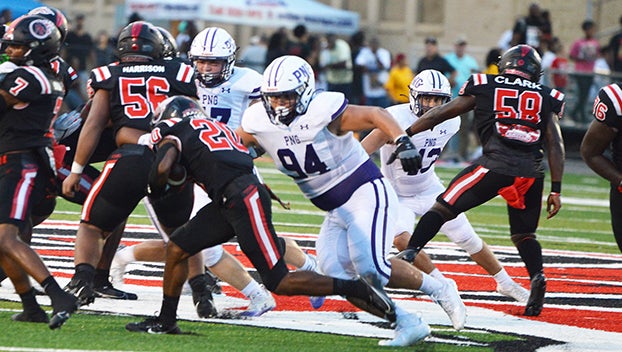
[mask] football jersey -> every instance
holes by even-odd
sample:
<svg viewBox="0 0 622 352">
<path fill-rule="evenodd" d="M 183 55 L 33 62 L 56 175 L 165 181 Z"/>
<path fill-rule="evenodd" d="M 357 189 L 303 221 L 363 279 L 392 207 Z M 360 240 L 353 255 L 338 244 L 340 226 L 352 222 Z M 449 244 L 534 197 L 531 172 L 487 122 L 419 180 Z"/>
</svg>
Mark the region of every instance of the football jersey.
<svg viewBox="0 0 622 352">
<path fill-rule="evenodd" d="M 50 61 L 52 69 L 56 74 L 60 76 L 64 85 L 66 93 L 67 93 L 78 78 L 78 75 L 74 68 L 70 65 L 63 59 L 59 56 L 57 56 Z"/>
<path fill-rule="evenodd" d="M 622 170 L 622 89 L 621 84 L 617 83 L 608 85 L 600 89 L 599 93 L 594 103 L 593 110 L 593 114 L 596 120 L 606 124 L 608 126 L 617 130 L 617 134 L 612 143 L 612 152 L 613 162 L 619 170 Z"/>
<path fill-rule="evenodd" d="M 439 157 L 444 147 L 452 136 L 459 131 L 461 121 L 459 116 L 442 122 L 431 130 L 423 131 L 412 136 L 411 140 L 422 156 L 422 168 L 414 175 L 409 175 L 403 171 L 401 163 L 397 160 L 388 166 L 386 163 L 390 156 L 396 149 L 395 145 L 386 144 L 380 148 L 381 169 L 384 176 L 388 178 L 395 189 L 398 196 L 408 196 L 419 193 L 428 188 L 433 179 L 438 179 L 434 171 L 434 164 Z M 408 103 L 389 107 L 387 110 L 404 130 L 420 118 L 413 114 Z"/>
<path fill-rule="evenodd" d="M 20 101 L 20 103 L 5 111 L 0 117 L 0 154 L 10 151 L 28 149 L 45 146 L 51 146 L 52 138 L 46 134 L 50 130 L 52 120 L 62 105 L 65 89 L 59 77 L 55 76 L 51 70 L 32 66 L 17 66 L 10 72 L 5 74 L 0 84 L 0 88 Z M 2 64 L 6 67 L 9 63 Z"/>
<path fill-rule="evenodd" d="M 91 71 L 89 81 L 91 89 L 95 92 L 101 88 L 110 92 L 110 116 L 115 133 L 122 127 L 127 127 L 150 132 L 150 123 L 153 113 L 159 104 L 169 96 L 182 95 L 196 97 L 196 86 L 194 82 L 194 69 L 189 65 L 178 60 L 156 60 L 148 62 L 135 62 L 115 63 L 105 66 L 97 67 Z"/>
<path fill-rule="evenodd" d="M 327 129 L 327 125 L 343 113 L 347 106 L 347 100 L 342 93 L 332 92 L 320 92 L 311 101 L 305 114 L 297 116 L 289 126 L 272 124 L 262 104 L 254 104 L 246 110 L 243 116 L 241 126 L 245 132 L 253 135 L 261 146 L 272 158 L 279 170 L 293 179 L 307 198 L 312 199 L 324 194 L 356 172 L 354 171 L 370 158 L 351 132 L 338 137 Z"/>
<path fill-rule="evenodd" d="M 249 105 L 252 100 L 261 98 L 260 93 L 260 88 L 262 81 L 262 75 L 251 69 L 238 67 L 235 67 L 231 76 L 228 80 L 217 86 L 209 88 L 205 87 L 197 80 L 199 102 L 210 117 L 228 125 L 235 129 L 240 125 L 242 114 Z"/>
<path fill-rule="evenodd" d="M 544 178 L 544 170 L 542 164 L 544 138 L 548 124 L 554 113 L 562 117 L 564 104 L 564 94 L 539 83 L 535 83 L 517 76 L 509 75 L 497 75 L 473 74 L 461 88 L 458 95 L 469 95 L 475 97 L 475 110 L 474 124 L 483 148 L 483 155 L 474 162 L 496 172 L 510 176 L 533 177 Z"/>
<path fill-rule="evenodd" d="M 154 145 L 158 143 L 166 136 L 174 136 L 178 140 L 181 153 L 180 162 L 186 169 L 190 177 L 207 192 L 211 199 L 216 199 L 222 192 L 224 187 L 231 181 L 236 178 L 253 172 L 253 161 L 246 147 L 242 144 L 239 136 L 228 126 L 213 119 L 186 119 L 174 118 L 161 121 L 153 130 L 151 134 L 151 141 Z"/>
</svg>

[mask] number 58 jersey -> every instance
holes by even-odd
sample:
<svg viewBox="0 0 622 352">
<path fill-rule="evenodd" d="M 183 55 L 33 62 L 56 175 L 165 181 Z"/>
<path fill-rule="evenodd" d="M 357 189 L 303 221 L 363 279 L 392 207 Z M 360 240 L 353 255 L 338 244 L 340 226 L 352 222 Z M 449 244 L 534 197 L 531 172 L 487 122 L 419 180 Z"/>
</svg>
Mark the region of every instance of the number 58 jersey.
<svg viewBox="0 0 622 352">
<path fill-rule="evenodd" d="M 180 60 L 155 60 L 146 62 L 137 62 L 115 63 L 105 66 L 97 67 L 91 71 L 89 82 L 91 88 L 95 91 L 102 89 L 109 91 L 110 111 L 110 117 L 113 123 L 115 134 L 122 127 L 129 127 L 145 131 L 150 131 L 150 124 L 153 113 L 159 104 L 169 96 L 182 95 L 196 98 L 197 91 L 194 79 L 194 68 Z"/>
<path fill-rule="evenodd" d="M 431 180 L 438 178 L 434 171 L 434 164 L 441 154 L 444 147 L 453 135 L 459 131 L 461 121 L 459 116 L 442 122 L 431 130 L 426 130 L 416 134 L 411 137 L 411 141 L 418 150 L 422 158 L 422 168 L 414 175 L 409 175 L 403 171 L 401 164 L 398 160 L 389 165 L 386 164 L 390 156 L 395 150 L 397 146 L 387 144 L 380 148 L 381 169 L 384 176 L 388 178 L 395 189 L 398 196 L 410 196 L 423 192 L 429 188 Z M 420 118 L 413 114 L 408 103 L 392 106 L 386 109 L 398 123 L 403 130 Z"/>
</svg>

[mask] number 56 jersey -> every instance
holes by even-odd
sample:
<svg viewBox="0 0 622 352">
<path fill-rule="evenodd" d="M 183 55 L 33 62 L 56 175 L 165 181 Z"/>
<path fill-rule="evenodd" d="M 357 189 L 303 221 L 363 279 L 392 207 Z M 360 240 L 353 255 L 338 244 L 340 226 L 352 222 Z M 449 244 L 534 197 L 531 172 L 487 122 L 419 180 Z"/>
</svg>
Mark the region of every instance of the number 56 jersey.
<svg viewBox="0 0 622 352">
<path fill-rule="evenodd" d="M 151 129 L 150 123 L 153 112 L 161 102 L 171 95 L 183 95 L 196 98 L 197 91 L 194 79 L 194 68 L 180 60 L 155 60 L 147 62 L 138 62 L 116 63 L 95 68 L 91 72 L 89 82 L 91 88 L 95 91 L 102 89 L 109 91 L 110 111 L 110 117 L 113 123 L 115 134 L 122 127 L 128 127 L 146 131 Z"/>
<path fill-rule="evenodd" d="M 461 122 L 459 116 L 442 122 L 431 130 L 423 131 L 412 136 L 411 140 L 419 152 L 422 158 L 422 168 L 414 175 L 409 175 L 403 170 L 400 162 L 394 162 L 388 166 L 386 163 L 390 156 L 396 149 L 395 145 L 386 144 L 380 149 L 381 169 L 384 176 L 388 178 L 395 189 L 398 196 L 411 196 L 422 192 L 429 189 L 431 180 L 438 178 L 434 171 L 434 164 L 441 154 L 444 147 L 453 135 L 458 132 Z M 386 109 L 398 123 L 403 130 L 420 118 L 413 114 L 408 103 L 392 106 Z"/>
</svg>

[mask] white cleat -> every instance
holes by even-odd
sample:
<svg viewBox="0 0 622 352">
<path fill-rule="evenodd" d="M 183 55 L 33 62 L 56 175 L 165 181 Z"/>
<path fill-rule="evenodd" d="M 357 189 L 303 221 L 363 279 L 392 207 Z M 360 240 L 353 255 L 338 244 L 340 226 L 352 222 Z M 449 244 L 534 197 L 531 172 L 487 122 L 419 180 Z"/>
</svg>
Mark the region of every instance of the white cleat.
<svg viewBox="0 0 622 352">
<path fill-rule="evenodd" d="M 262 285 L 262 290 L 249 297 L 250 301 L 248 308 L 244 311 L 240 313 L 240 316 L 245 317 L 257 317 L 262 315 L 267 312 L 272 310 L 276 307 L 276 303 L 271 293 Z"/>
<path fill-rule="evenodd" d="M 378 343 L 379 346 L 387 346 L 400 347 L 409 346 L 414 344 L 428 336 L 431 331 L 429 326 L 421 319 L 419 315 L 411 314 L 397 316 L 397 319 L 394 339 L 388 340 L 380 340 Z"/>
<path fill-rule="evenodd" d="M 109 274 L 110 272 L 110 278 L 112 285 L 118 287 L 122 287 L 124 283 L 124 276 L 126 269 L 127 264 L 123 264 L 119 259 L 116 254 L 111 264 Z"/>
<path fill-rule="evenodd" d="M 443 285 L 440 289 L 436 291 L 430 296 L 435 303 L 440 305 L 449 317 L 455 330 L 460 330 L 465 326 L 466 320 L 466 308 L 455 286 L 455 281 L 452 285 L 453 280 L 444 280 Z"/>
<path fill-rule="evenodd" d="M 502 295 L 509 297 L 519 302 L 524 304 L 528 301 L 530 293 L 529 291 L 521 286 L 517 282 L 512 281 L 510 285 L 497 285 L 496 291 Z"/>
</svg>

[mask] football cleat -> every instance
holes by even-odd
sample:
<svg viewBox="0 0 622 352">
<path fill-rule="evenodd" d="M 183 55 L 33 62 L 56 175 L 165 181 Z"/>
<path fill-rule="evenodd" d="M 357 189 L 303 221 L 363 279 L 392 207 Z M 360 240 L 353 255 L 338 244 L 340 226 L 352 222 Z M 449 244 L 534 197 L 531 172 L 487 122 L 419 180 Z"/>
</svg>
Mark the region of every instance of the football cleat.
<svg viewBox="0 0 622 352">
<path fill-rule="evenodd" d="M 541 312 L 543 308 L 544 300 L 546 289 L 546 279 L 543 273 L 537 273 L 531 280 L 531 290 L 529 298 L 527 302 L 524 314 L 526 316 L 538 316 Z"/>
<path fill-rule="evenodd" d="M 193 303 L 194 303 L 197 313 L 200 318 L 207 318 L 216 317 L 218 313 L 213 301 L 213 297 L 211 291 L 208 289 L 206 289 L 202 292 L 192 292 Z"/>
<path fill-rule="evenodd" d="M 163 326 L 157 317 L 150 317 L 141 322 L 129 323 L 125 326 L 126 330 L 133 332 L 143 332 L 153 334 L 180 334 L 182 333 L 178 326 L 174 324 L 171 326 Z"/>
<path fill-rule="evenodd" d="M 395 304 L 382 289 L 378 289 L 373 286 L 360 276 L 358 281 L 364 284 L 367 290 L 368 297 L 366 302 L 371 306 L 380 311 L 384 313 L 384 318 L 391 322 L 395 322 L 396 320 Z"/>
<path fill-rule="evenodd" d="M 93 290 L 96 296 L 97 297 L 114 299 L 127 300 L 137 300 L 137 295 L 133 293 L 127 292 L 114 288 L 111 283 L 107 283 L 109 284 L 99 287 L 94 287 Z"/>
<path fill-rule="evenodd" d="M 466 308 L 456 288 L 452 282 L 453 280 L 446 279 L 448 280 L 441 280 L 442 287 L 432 293 L 430 296 L 435 303 L 441 306 L 450 318 L 450 319 L 455 330 L 461 330 L 464 326 L 466 322 Z"/>
<path fill-rule="evenodd" d="M 395 258 L 403 260 L 409 263 L 414 263 L 415 258 L 419 251 L 415 249 L 411 248 L 408 248 L 404 250 L 395 255 Z"/>
<path fill-rule="evenodd" d="M 59 304 L 56 300 L 52 302 L 54 308 L 51 319 L 49 321 L 48 325 L 50 329 L 56 329 L 61 327 L 70 317 L 72 313 L 78 309 L 80 300 L 71 294 L 67 293 L 65 297 L 62 298 L 63 302 Z"/>
<path fill-rule="evenodd" d="M 309 296 L 309 300 L 312 307 L 312 308 L 317 309 L 321 308 L 323 305 L 325 301 L 325 296 Z"/>
<path fill-rule="evenodd" d="M 424 322 L 419 315 L 411 314 L 397 316 L 397 320 L 394 339 L 388 340 L 380 340 L 377 345 L 384 346 L 404 347 L 414 344 L 428 336 L 431 332 L 430 328 L 427 323 Z"/>
<path fill-rule="evenodd" d="M 91 284 L 81 280 L 77 280 L 73 277 L 71 280 L 64 288 L 65 291 L 77 297 L 79 306 L 89 305 L 94 302 L 96 295 Z"/>
<path fill-rule="evenodd" d="M 276 307 L 276 303 L 271 293 L 262 285 L 261 286 L 262 290 L 257 292 L 249 297 L 250 301 L 248 308 L 244 311 L 240 313 L 240 317 L 255 317 L 260 316 L 267 312 L 272 310 Z"/>
<path fill-rule="evenodd" d="M 27 312 L 25 311 L 12 315 L 11 318 L 13 321 L 24 322 L 45 323 L 49 323 L 49 318 L 47 314 L 43 309 L 39 308 L 39 309 L 33 312 Z"/>
<path fill-rule="evenodd" d="M 497 285 L 496 291 L 501 294 L 505 296 L 509 297 L 519 302 L 524 304 L 528 302 L 529 296 L 529 291 L 524 288 L 515 282 L 512 282 L 506 285 Z"/>
</svg>

